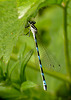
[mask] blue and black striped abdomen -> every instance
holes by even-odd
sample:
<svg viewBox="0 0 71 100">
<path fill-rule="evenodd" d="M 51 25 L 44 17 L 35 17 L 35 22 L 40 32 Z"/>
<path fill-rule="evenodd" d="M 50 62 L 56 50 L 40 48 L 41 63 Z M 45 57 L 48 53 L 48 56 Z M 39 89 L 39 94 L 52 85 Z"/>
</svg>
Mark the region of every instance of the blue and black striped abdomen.
<svg viewBox="0 0 71 100">
<path fill-rule="evenodd" d="M 34 36 L 35 38 L 34 37 L 35 40 L 36 48 L 38 56 L 40 68 L 41 73 L 43 81 L 43 84 L 44 90 L 47 90 L 47 87 L 45 79 L 43 70 L 40 57 L 39 51 L 37 43 L 36 35 Z"/>
</svg>

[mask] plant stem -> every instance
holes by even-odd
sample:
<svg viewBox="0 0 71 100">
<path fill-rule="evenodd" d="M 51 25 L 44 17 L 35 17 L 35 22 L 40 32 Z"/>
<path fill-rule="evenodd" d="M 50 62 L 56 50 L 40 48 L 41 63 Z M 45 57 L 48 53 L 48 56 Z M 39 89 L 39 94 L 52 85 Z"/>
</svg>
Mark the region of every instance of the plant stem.
<svg viewBox="0 0 71 100">
<path fill-rule="evenodd" d="M 65 52 L 65 56 L 66 64 L 67 73 L 69 76 L 70 78 L 71 74 L 70 61 L 69 55 L 68 44 L 68 39 L 67 26 L 67 5 L 66 5 L 63 10 L 64 12 L 64 16 L 63 14 L 64 20 L 64 24 L 63 22 L 64 26 L 64 44 L 65 50 L 64 48 Z"/>
<path fill-rule="evenodd" d="M 44 70 L 44 73 L 53 77 L 61 80 L 70 84 L 71 84 L 71 80 L 70 80 L 69 76 L 56 72 L 52 72 L 47 70 Z M 34 70 L 39 71 L 39 68 L 35 68 L 33 65 L 33 68 L 30 64 L 29 67 Z"/>
</svg>

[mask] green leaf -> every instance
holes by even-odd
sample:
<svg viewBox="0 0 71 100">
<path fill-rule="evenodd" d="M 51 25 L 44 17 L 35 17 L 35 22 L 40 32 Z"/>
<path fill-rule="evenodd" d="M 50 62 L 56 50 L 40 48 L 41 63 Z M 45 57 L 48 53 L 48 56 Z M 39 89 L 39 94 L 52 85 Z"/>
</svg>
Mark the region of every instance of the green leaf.
<svg viewBox="0 0 71 100">
<path fill-rule="evenodd" d="M 30 81 L 25 81 L 27 82 L 23 82 L 21 86 L 21 91 L 23 91 L 30 88 L 38 86 L 36 84 Z"/>
<path fill-rule="evenodd" d="M 17 33 L 16 26 L 18 27 L 19 21 L 18 20 L 18 16 L 16 6 L 16 1 L 14 0 L 6 1 L 8 0 L 0 2 L 0 15 L 1 13 L 0 20 L 0 57 L 4 56 L 3 57 L 3 60 L 6 62 L 8 62 L 9 59 L 14 45 L 15 45 L 16 42 L 19 34 Z"/>
<path fill-rule="evenodd" d="M 0 68 L 0 82 L 3 78 L 3 71 L 1 67 Z"/>
<path fill-rule="evenodd" d="M 20 48 L 18 57 L 20 61 L 22 60 L 25 52 L 26 45 L 22 45 Z"/>
<path fill-rule="evenodd" d="M 18 0 L 18 6 L 19 18 L 22 18 L 24 15 L 25 18 L 29 18 L 28 17 L 36 15 L 38 8 L 38 7 L 41 3 L 45 1 L 46 0 L 29 0 L 21 1 L 23 0 Z"/>
<path fill-rule="evenodd" d="M 27 1 L 29 0 L 21 1 L 19 0 L 15 1 L 17 0 L 12 0 L 8 1 L 6 0 L 1 2 L 0 3 L 0 15 L 1 13 L 0 19 L 0 23 L 1 21 L 0 26 L 0 57 L 4 56 L 3 57 L 3 60 L 7 63 L 9 59 L 12 52 L 12 50 L 17 41 L 17 40 L 19 36 L 19 35 L 24 34 L 24 30 L 25 24 L 28 18 L 32 15 L 34 16 L 36 14 L 37 10 L 38 7 L 40 3 L 44 2 L 46 0 L 40 0 L 42 1 L 34 0 L 35 1 L 31 0 Z M 18 8 L 18 12 L 17 10 Z M 19 13 L 19 17 L 18 15 Z M 22 19 L 19 19 L 20 18 Z"/>
<path fill-rule="evenodd" d="M 21 66 L 20 75 L 21 82 L 25 81 L 26 80 L 25 73 L 25 69 L 27 64 L 31 57 L 33 53 L 33 50 L 30 50 L 25 56 L 22 60 L 21 62 Z"/>
<path fill-rule="evenodd" d="M 19 62 L 18 60 L 17 63 L 16 61 L 10 69 L 9 72 L 9 76 L 11 79 L 11 75 L 13 71 Z"/>
<path fill-rule="evenodd" d="M 24 29 L 26 21 L 32 17 L 36 16 L 38 10 L 42 7 L 41 5 L 43 5 L 44 8 L 46 5 L 57 3 L 55 4 L 61 4 L 62 0 L 58 1 L 60 0 L 54 0 L 48 1 L 50 0 L 46 1 L 48 0 L 33 0 L 35 1 L 31 0 L 19 0 L 15 1 L 17 0 L 13 0 L 7 1 L 8 0 L 4 0 L 0 2 L 0 15 L 1 13 L 0 19 L 0 23 L 1 21 L 0 26 L 0 57 L 4 56 L 3 57 L 3 60 L 7 63 L 10 58 L 10 56 L 12 52 L 13 48 L 16 43 L 19 36 L 19 35 L 24 34 Z"/>
</svg>

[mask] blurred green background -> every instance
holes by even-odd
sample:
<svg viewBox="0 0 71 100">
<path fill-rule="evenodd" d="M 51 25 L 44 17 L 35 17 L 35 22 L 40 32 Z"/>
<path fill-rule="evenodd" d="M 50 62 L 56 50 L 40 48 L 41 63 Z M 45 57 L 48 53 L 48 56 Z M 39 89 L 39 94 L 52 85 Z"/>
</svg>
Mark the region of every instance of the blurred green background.
<svg viewBox="0 0 71 100">
<path fill-rule="evenodd" d="M 0 99 L 9 100 L 58 100 L 71 100 L 71 51 L 70 53 L 71 47 L 71 0 L 22 0 L 0 0 Z M 28 20 L 32 20 L 36 21 L 35 27 L 36 26 L 38 30 L 37 38 L 40 38 L 40 41 L 38 41 L 38 44 L 40 52 L 42 64 L 42 66 L 44 62 L 48 63 L 46 56 L 48 56 L 42 48 L 41 44 L 43 44 L 43 48 L 45 47 L 49 55 L 52 56 L 51 59 L 53 63 L 57 63 L 61 65 L 60 70 L 56 72 L 57 71 L 51 71 L 46 68 L 46 66 L 43 66 L 46 81 L 47 85 L 47 91 L 43 91 L 42 79 L 40 74 L 40 70 L 36 52 L 34 40 L 32 34 L 33 33 L 30 33 L 30 37 L 25 35 L 28 31 L 29 30 L 24 28 L 27 24 Z"/>
</svg>

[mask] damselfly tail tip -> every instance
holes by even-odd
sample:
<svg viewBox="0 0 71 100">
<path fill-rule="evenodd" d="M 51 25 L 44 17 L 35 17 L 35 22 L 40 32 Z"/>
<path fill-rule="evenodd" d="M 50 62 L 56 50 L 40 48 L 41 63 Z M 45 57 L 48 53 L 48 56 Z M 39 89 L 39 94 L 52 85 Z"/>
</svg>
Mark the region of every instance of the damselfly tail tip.
<svg viewBox="0 0 71 100">
<path fill-rule="evenodd" d="M 44 85 L 44 90 L 47 91 L 47 85 Z"/>
</svg>

